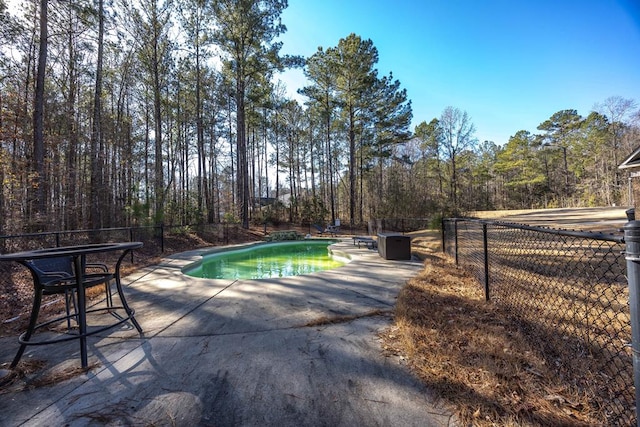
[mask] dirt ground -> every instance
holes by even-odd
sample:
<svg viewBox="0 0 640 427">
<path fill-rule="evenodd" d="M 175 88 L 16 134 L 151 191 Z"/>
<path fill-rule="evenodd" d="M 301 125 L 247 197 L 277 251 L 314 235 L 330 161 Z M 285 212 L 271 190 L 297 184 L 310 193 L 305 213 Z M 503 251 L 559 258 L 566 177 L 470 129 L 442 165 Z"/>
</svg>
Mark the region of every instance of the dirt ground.
<svg viewBox="0 0 640 427">
<path fill-rule="evenodd" d="M 602 411 L 602 403 L 577 389 L 568 378 L 556 375 L 539 351 L 539 345 L 526 338 L 519 326 L 500 305 L 485 300 L 477 279 L 455 265 L 441 253 L 441 232 L 432 230 L 412 233 L 412 252 L 425 260 L 425 269 L 420 275 L 409 281 L 398 297 L 393 326 L 381 335 L 386 353 L 405 357 L 408 365 L 424 383 L 446 402 L 455 406 L 463 425 L 483 427 L 496 426 L 603 426 L 607 423 Z M 474 212 L 472 217 L 545 227 L 606 233 L 618 233 L 627 220 L 624 208 L 584 208 L 541 210 Z"/>
<path fill-rule="evenodd" d="M 522 210 L 484 211 L 471 212 L 470 216 L 482 219 L 493 219 L 503 221 L 537 226 L 608 233 L 617 233 L 622 226 L 628 221 L 625 212 L 628 208 L 614 207 L 602 207 L 598 208 L 570 208 L 548 209 Z"/>
</svg>

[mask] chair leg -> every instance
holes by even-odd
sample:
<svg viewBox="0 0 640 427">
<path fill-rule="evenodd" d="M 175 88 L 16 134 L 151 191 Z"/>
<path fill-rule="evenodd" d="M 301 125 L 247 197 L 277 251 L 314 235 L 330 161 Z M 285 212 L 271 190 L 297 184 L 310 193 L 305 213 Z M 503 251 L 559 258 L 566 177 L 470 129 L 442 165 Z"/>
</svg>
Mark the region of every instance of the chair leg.
<svg viewBox="0 0 640 427">
<path fill-rule="evenodd" d="M 69 298 L 69 290 L 66 290 L 65 293 L 65 306 L 67 318 L 67 329 L 70 330 L 71 328 L 70 310 L 69 305 L 70 301 Z"/>
<path fill-rule="evenodd" d="M 21 344 L 19 349 L 10 366 L 11 369 L 15 368 L 20 360 L 25 350 L 27 345 L 25 342 L 29 340 L 35 329 L 37 324 L 38 316 L 41 305 L 42 295 L 42 289 L 35 289 L 34 300 L 30 319 L 29 324 L 27 330 L 20 338 Z"/>
<path fill-rule="evenodd" d="M 65 304 L 66 308 L 67 322 L 68 330 L 71 330 L 71 317 L 70 304 L 74 305 L 73 306 L 73 313 L 77 324 L 78 320 L 77 318 L 78 310 L 75 295 L 75 290 L 65 290 Z"/>
<path fill-rule="evenodd" d="M 110 285 L 111 280 L 105 281 L 106 302 L 108 308 L 109 307 L 113 307 L 113 302 L 111 290 Z"/>
</svg>

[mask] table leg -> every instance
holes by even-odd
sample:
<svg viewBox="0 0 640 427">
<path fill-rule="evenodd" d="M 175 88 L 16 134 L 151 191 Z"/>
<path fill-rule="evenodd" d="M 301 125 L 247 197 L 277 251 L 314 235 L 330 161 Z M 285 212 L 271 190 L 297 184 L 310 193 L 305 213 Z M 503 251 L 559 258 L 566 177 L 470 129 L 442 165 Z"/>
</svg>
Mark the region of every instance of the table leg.
<svg viewBox="0 0 640 427">
<path fill-rule="evenodd" d="M 86 303 L 86 298 L 84 284 L 84 274 L 83 270 L 84 260 L 84 256 L 74 256 L 74 264 L 76 280 L 78 304 L 78 320 L 80 345 L 81 363 L 82 368 L 86 369 L 88 367 L 87 344 Z"/>
<path fill-rule="evenodd" d="M 20 347 L 10 366 L 11 370 L 16 367 L 24 352 L 26 348 L 27 344 L 36 328 L 38 316 L 41 307 L 42 293 L 42 288 L 36 288 L 34 294 L 34 300 L 29 324 L 26 332 L 20 336 L 19 340 L 20 344 Z"/>
<path fill-rule="evenodd" d="M 117 291 L 123 307 L 127 315 L 142 337 L 143 332 L 141 327 L 137 321 L 134 316 L 135 312 L 132 308 L 129 307 L 124 294 L 121 283 L 120 276 L 120 269 L 122 261 L 125 257 L 132 250 L 128 249 L 130 250 L 125 250 L 123 254 L 119 258 L 116 264 L 115 271 L 115 278 Z"/>
</svg>

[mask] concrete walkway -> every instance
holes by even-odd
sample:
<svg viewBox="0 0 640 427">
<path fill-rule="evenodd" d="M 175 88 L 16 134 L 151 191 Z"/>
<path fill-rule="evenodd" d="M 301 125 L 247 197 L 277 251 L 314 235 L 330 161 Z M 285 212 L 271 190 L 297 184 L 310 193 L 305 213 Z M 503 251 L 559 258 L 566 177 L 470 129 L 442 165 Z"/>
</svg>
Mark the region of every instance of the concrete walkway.
<svg viewBox="0 0 640 427">
<path fill-rule="evenodd" d="M 23 361 L 45 360 L 47 365 L 35 376 L 45 381 L 53 375 L 71 378 L 26 390 L 22 382 L 0 388 L 0 426 L 34 425 L 281 426 L 450 426 L 457 425 L 449 410 L 435 404 L 435 400 L 397 358 L 383 356 L 378 333 L 391 324 L 390 313 L 403 283 L 423 267 L 417 262 L 383 260 L 375 251 L 353 246 L 350 239 L 335 245 L 336 250 L 349 254 L 353 261 L 343 267 L 311 275 L 267 280 L 203 280 L 182 275 L 181 268 L 198 259 L 203 251 L 192 251 L 166 258 L 159 264 L 125 278 L 125 292 L 145 333 L 142 339 L 129 324 L 89 338 L 89 364 L 95 364 L 88 373 L 72 374 L 80 367 L 78 341 L 28 348 Z M 16 337 L 1 339 L 0 362 L 10 362 L 18 348 Z M 323 323 L 318 320 L 343 317 L 341 322 Z M 345 321 L 345 315 L 357 318 Z M 378 309 L 382 314 L 370 315 Z"/>
</svg>

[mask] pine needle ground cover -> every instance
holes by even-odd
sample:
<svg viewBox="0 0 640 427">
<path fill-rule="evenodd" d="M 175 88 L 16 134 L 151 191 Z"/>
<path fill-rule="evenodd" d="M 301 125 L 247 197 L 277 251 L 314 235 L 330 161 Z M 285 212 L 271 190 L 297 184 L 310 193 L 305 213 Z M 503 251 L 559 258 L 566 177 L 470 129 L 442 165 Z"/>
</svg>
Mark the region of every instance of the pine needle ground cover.
<svg viewBox="0 0 640 427">
<path fill-rule="evenodd" d="M 403 356 L 412 370 L 443 400 L 455 406 L 463 425 L 483 426 L 584 426 L 603 425 L 604 416 L 599 409 L 597 398 L 582 391 L 548 364 L 538 346 L 522 333 L 516 321 L 511 320 L 501 307 L 485 301 L 482 288 L 475 279 L 442 257 L 422 251 L 426 259 L 424 272 L 408 282 L 398 297 L 394 326 L 383 333 L 384 349 L 387 354 Z M 575 360 L 576 364 L 590 364 L 590 359 Z M 589 365 L 581 369 L 589 373 Z"/>
</svg>

